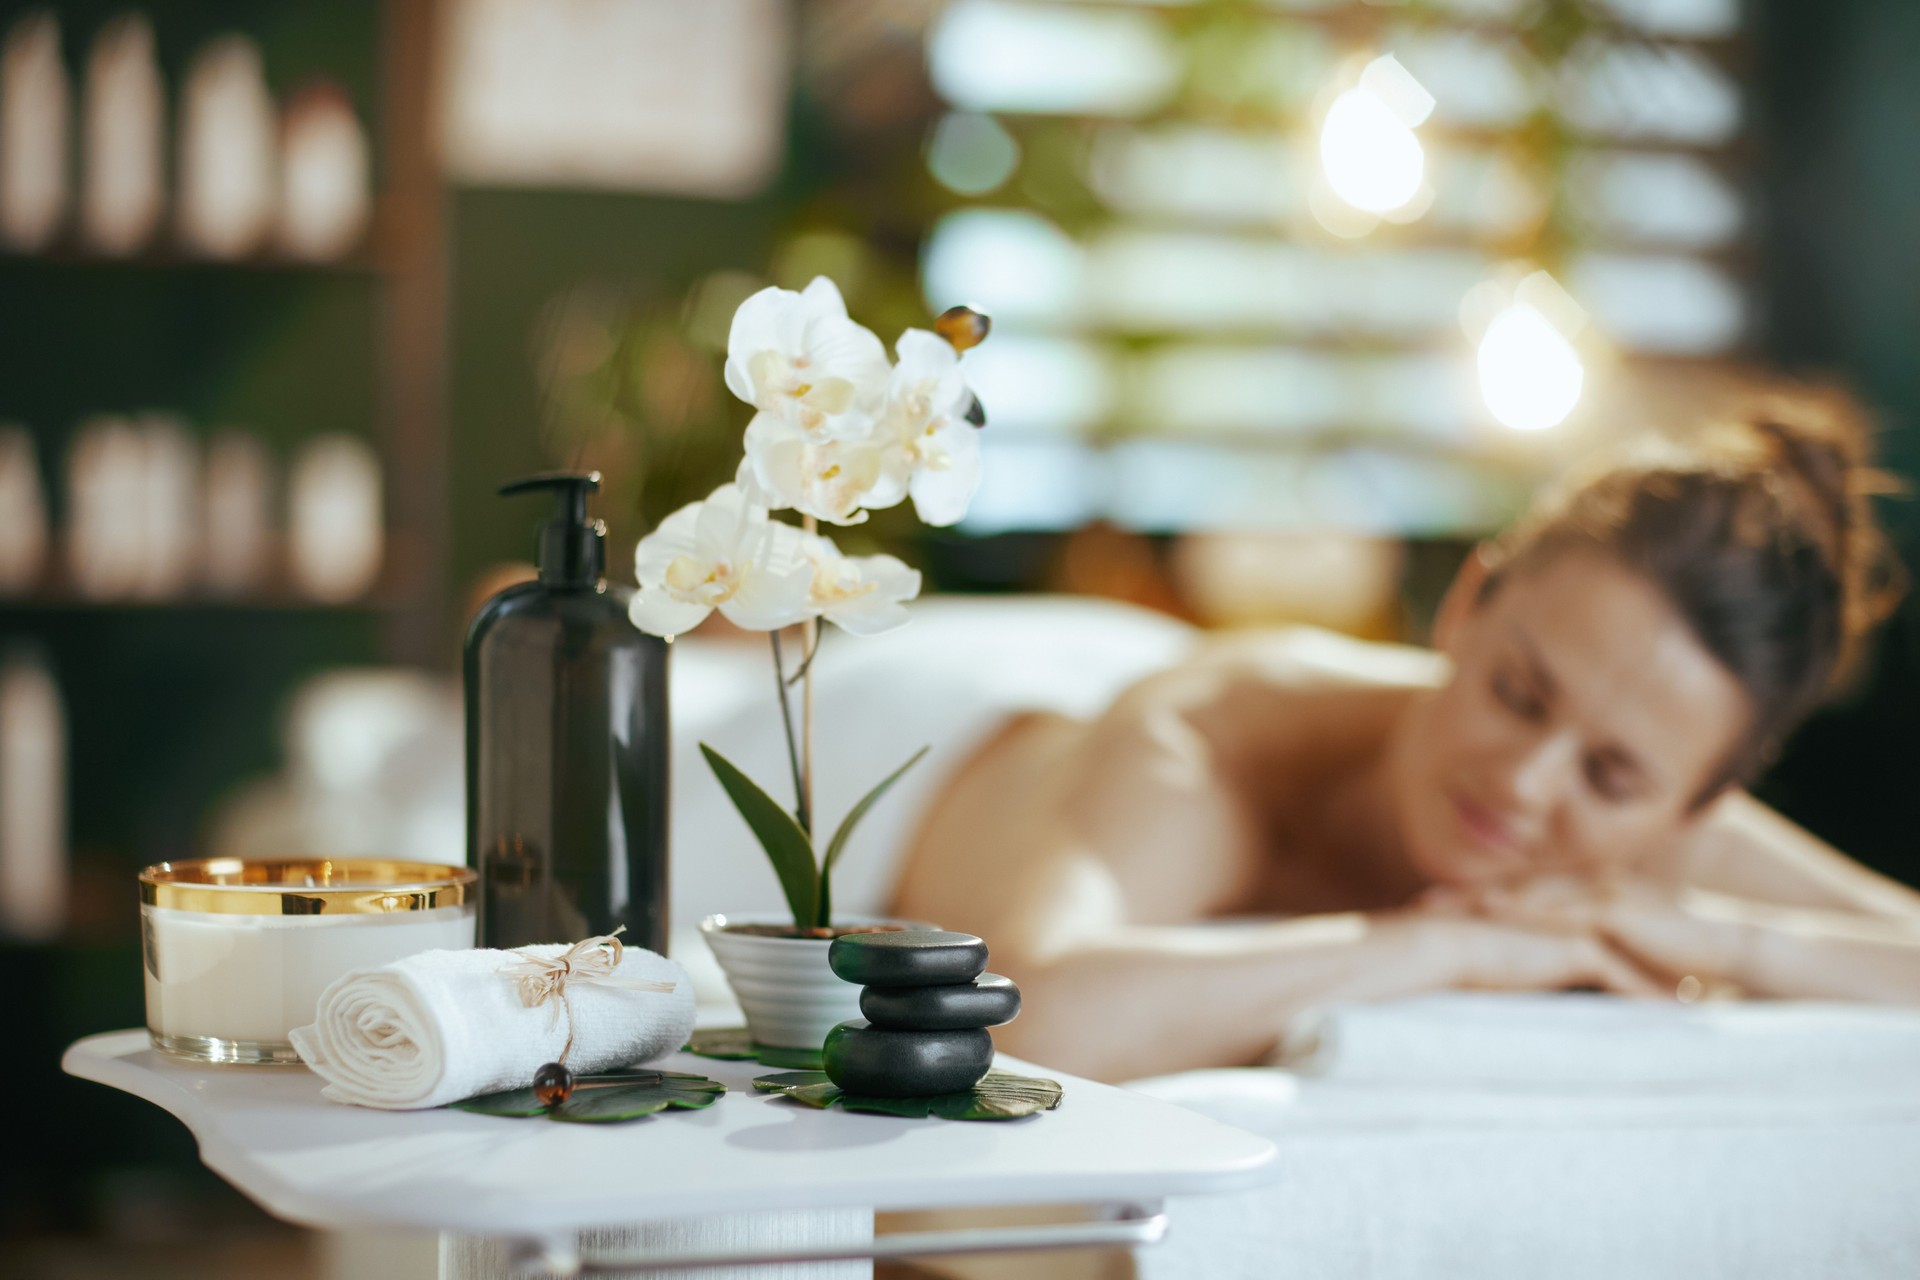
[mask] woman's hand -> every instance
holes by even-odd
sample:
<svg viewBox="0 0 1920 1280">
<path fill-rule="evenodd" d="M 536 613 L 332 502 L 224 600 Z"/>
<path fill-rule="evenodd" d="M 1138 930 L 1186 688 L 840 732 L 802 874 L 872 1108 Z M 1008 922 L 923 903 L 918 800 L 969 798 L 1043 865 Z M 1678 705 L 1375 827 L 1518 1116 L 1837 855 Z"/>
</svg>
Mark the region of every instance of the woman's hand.
<svg viewBox="0 0 1920 1280">
<path fill-rule="evenodd" d="M 1446 909 L 1435 905 L 1402 916 L 1401 925 L 1413 935 L 1415 951 L 1447 978 L 1447 985 L 1458 988 L 1492 990 L 1553 990 L 1592 988 L 1624 995 L 1670 997 L 1674 989 L 1672 978 L 1643 967 L 1596 932 L 1516 922 Z"/>
<path fill-rule="evenodd" d="M 1684 999 L 1738 993 L 1734 977 L 1739 973 L 1749 935 L 1733 921 L 1702 910 L 1687 899 L 1705 897 L 1640 878 L 1585 876 L 1556 873 L 1493 885 L 1435 891 L 1422 901 L 1437 911 L 1462 914 L 1515 927 L 1590 937 L 1646 974 L 1665 982 L 1665 992 Z"/>
</svg>

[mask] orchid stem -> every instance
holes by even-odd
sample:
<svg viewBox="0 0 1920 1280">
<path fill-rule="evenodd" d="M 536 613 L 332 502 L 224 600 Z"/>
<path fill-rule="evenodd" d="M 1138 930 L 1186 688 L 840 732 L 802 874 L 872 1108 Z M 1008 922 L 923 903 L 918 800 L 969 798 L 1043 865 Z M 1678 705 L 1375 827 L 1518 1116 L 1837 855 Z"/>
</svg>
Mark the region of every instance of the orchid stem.
<svg viewBox="0 0 1920 1280">
<path fill-rule="evenodd" d="M 814 638 L 812 648 L 807 651 L 800 666 L 787 680 L 788 685 L 798 683 L 810 672 L 813 662 L 825 633 L 823 629 L 819 629 Z"/>
<path fill-rule="evenodd" d="M 813 760 L 814 686 L 811 660 L 818 647 L 820 623 L 818 617 L 808 617 L 804 623 L 803 634 L 806 642 L 807 656 L 802 684 L 802 778 L 806 811 L 811 815 L 812 809 L 814 773 Z M 817 518 L 809 514 L 803 517 L 803 531 L 809 535 L 817 535 Z M 825 866 L 821 865 L 821 898 L 825 898 Z M 816 922 L 823 927 L 828 923 L 824 918 Z"/>
<path fill-rule="evenodd" d="M 796 805 L 795 818 L 802 830 L 811 838 L 811 816 L 810 795 L 804 778 L 796 745 L 783 661 L 779 628 L 773 628 L 769 633 L 776 675 L 777 697 L 782 719 L 785 740 L 795 787 Z"/>
</svg>

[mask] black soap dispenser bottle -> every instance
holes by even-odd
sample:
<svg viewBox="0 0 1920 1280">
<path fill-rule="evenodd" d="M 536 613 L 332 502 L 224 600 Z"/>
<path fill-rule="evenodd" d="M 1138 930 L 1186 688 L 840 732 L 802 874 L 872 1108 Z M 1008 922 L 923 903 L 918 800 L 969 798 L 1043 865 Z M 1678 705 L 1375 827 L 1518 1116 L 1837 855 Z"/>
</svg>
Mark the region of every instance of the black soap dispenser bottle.
<svg viewBox="0 0 1920 1280">
<path fill-rule="evenodd" d="M 503 495 L 549 490 L 556 500 L 552 518 L 538 531 L 538 580 L 510 586 L 483 604 L 466 633 L 464 661 L 468 859 L 481 875 L 480 945 L 497 949 L 578 940 L 626 926 L 623 941 L 665 954 L 668 928 L 668 645 L 636 629 L 627 616 L 632 589 L 604 580 L 605 525 L 586 516 L 588 494 L 600 488 L 598 472 L 539 474 L 502 487 Z"/>
</svg>

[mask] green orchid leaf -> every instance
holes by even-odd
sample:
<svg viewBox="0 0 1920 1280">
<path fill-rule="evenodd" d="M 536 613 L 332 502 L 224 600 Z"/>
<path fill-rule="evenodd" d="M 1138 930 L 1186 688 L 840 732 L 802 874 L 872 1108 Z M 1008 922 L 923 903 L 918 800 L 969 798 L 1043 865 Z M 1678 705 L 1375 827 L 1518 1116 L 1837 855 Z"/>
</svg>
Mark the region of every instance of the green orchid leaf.
<svg viewBox="0 0 1920 1280">
<path fill-rule="evenodd" d="M 709 1106 L 726 1092 L 723 1085 L 700 1076 L 663 1072 L 656 1083 L 620 1084 L 589 1088 L 577 1088 L 571 1097 L 550 1113 L 553 1120 L 576 1123 L 616 1123 L 645 1117 L 669 1108 L 697 1109 Z"/>
<path fill-rule="evenodd" d="M 872 807 L 893 784 L 928 753 L 930 746 L 925 746 L 868 792 L 846 815 L 829 843 L 825 857 L 823 877 L 832 871 L 855 827 Z"/>
<path fill-rule="evenodd" d="M 783 1094 L 818 1110 L 838 1104 L 843 1110 L 903 1117 L 979 1121 L 1015 1119 L 1058 1107 L 1064 1092 L 1056 1081 L 994 1071 L 967 1091 L 929 1097 L 879 1098 L 841 1093 L 821 1072 L 797 1072 L 757 1077 L 753 1084 L 758 1091 Z"/>
<path fill-rule="evenodd" d="M 537 1097 L 531 1088 L 522 1088 L 478 1096 L 448 1104 L 452 1108 L 481 1114 L 518 1117 L 538 1116 L 547 1113 L 547 1105 Z"/>
<path fill-rule="evenodd" d="M 703 742 L 699 748 L 732 802 L 765 850 L 778 877 L 797 926 L 808 927 L 817 917 L 821 876 L 810 839 L 790 814 L 739 769 Z"/>
</svg>

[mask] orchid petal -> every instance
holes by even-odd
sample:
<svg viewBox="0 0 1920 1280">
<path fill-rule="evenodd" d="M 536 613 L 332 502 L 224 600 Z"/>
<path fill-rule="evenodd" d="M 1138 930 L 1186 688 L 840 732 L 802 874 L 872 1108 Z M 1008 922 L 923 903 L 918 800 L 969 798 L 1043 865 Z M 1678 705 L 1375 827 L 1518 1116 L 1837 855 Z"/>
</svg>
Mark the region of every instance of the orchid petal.
<svg viewBox="0 0 1920 1280">
<path fill-rule="evenodd" d="M 768 520 L 767 509 L 749 501 L 737 485 L 727 484 L 716 488 L 702 506 L 696 526 L 696 556 L 711 563 L 735 564 L 747 557 L 759 530 Z"/>
<path fill-rule="evenodd" d="M 783 572 L 756 570 L 745 574 L 739 588 L 729 599 L 719 605 L 720 612 L 736 625 L 749 630 L 771 630 L 796 624 L 807 616 L 807 596 L 812 574 L 809 565 L 801 563 L 787 567 Z"/>
<path fill-rule="evenodd" d="M 696 552 L 696 529 L 704 503 L 697 502 L 688 504 L 670 515 L 650 533 L 641 539 L 635 549 L 635 579 L 644 585 L 659 585 L 664 579 L 666 567 L 679 557 Z"/>
<path fill-rule="evenodd" d="M 895 396 L 920 384 L 931 383 L 927 391 L 929 420 L 957 414 L 963 409 L 967 391 L 959 356 L 945 340 L 924 330 L 910 329 L 903 332 L 896 342 L 899 364 L 894 368 L 889 396 Z"/>
<path fill-rule="evenodd" d="M 820 275 L 814 277 L 800 293 L 800 297 L 811 313 L 846 319 L 848 315 L 843 298 L 833 280 L 826 276 Z"/>
<path fill-rule="evenodd" d="M 962 519 L 981 481 L 980 446 L 971 426 L 959 425 L 946 427 L 935 435 L 935 446 L 943 456 L 943 466 L 916 468 L 909 487 L 917 514 L 924 523 L 938 527 L 950 526 Z"/>
<path fill-rule="evenodd" d="M 628 608 L 629 617 L 634 626 L 649 634 L 671 637 L 688 631 L 705 619 L 712 610 L 709 606 L 675 600 L 663 590 L 644 587 L 631 599 Z"/>
</svg>

